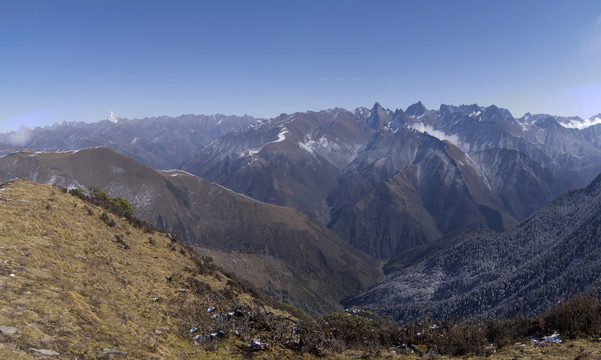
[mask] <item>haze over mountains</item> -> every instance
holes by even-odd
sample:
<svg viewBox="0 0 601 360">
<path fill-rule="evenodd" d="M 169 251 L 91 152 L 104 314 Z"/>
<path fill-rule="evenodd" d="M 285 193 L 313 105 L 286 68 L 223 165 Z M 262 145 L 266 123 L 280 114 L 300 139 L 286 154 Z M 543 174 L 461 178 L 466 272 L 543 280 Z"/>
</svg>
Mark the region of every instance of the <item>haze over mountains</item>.
<svg viewBox="0 0 601 360">
<path fill-rule="evenodd" d="M 285 114 L 268 120 L 249 117 L 188 115 L 175 118 L 105 121 L 92 124 L 70 123 L 35 129 L 17 139 L 19 134 L 0 134 L 0 151 L 6 154 L 25 147 L 35 151 L 12 153 L 0 158 L 0 178 L 25 177 L 38 182 L 88 188 L 95 185 L 115 196 L 122 196 L 135 204 L 137 216 L 179 233 L 185 242 L 202 246 L 225 267 L 237 272 L 244 268 L 249 279 L 279 299 L 321 313 L 338 307 L 337 301 L 380 279 L 378 260 L 390 262 L 383 269 L 392 274 L 360 296 L 347 301 L 401 317 L 418 315 L 415 309 L 403 307 L 419 295 L 400 299 L 395 289 L 402 288 L 424 263 L 443 255 L 436 250 L 458 243 L 505 242 L 542 251 L 539 243 L 524 245 L 512 237 L 537 215 L 543 221 L 547 215 L 533 214 L 555 197 L 571 189 L 585 186 L 601 172 L 601 115 L 588 119 L 526 114 L 520 119 L 498 106 L 443 105 L 437 110 L 429 110 L 421 102 L 393 112 L 377 103 L 370 109 L 360 107 L 352 111 L 338 108 L 316 112 Z M 497 307 L 497 293 L 482 300 L 482 305 L 463 304 L 458 297 L 456 308 L 497 315 L 513 311 Z M 461 314 L 461 309 L 441 313 L 435 302 L 451 294 L 446 292 L 440 298 L 424 296 L 418 300 L 433 314 Z M 125 157 L 104 148 L 46 154 L 40 150 L 78 150 L 98 146 L 111 148 Z M 562 295 L 562 291 L 541 290 L 541 297 Z M 430 281 L 453 276 L 438 270 Z M 475 274 L 457 274 L 459 283 Z M 465 232 L 465 228 L 479 228 L 480 232 Z M 401 304 L 393 310 L 386 310 L 397 301 Z M 227 258 L 236 257 L 237 266 Z M 491 279 L 478 279 L 483 284 Z M 490 263 L 484 258 L 476 262 Z M 527 309 L 536 309 L 534 302 Z"/>
</svg>

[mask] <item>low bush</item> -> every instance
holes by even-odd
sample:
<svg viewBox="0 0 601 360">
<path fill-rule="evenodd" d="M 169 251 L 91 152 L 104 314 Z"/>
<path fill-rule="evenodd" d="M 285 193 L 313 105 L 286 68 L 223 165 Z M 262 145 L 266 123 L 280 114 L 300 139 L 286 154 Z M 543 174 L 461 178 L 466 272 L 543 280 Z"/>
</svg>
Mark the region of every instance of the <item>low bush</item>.
<svg viewBox="0 0 601 360">
<path fill-rule="evenodd" d="M 572 338 L 593 336 L 597 338 L 601 335 L 601 302 L 597 294 L 589 294 L 577 293 L 569 298 L 565 301 L 560 302 L 544 316 L 544 329 L 546 333 L 551 333 L 557 331 L 564 336 Z"/>
</svg>

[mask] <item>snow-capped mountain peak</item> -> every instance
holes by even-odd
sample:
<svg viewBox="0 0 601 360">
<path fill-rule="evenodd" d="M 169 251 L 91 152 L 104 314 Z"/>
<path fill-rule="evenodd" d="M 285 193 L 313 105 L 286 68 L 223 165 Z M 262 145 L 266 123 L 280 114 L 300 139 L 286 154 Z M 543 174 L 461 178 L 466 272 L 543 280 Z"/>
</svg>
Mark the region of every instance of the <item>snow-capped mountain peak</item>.
<svg viewBox="0 0 601 360">
<path fill-rule="evenodd" d="M 118 118 L 114 112 L 112 111 L 110 111 L 109 115 L 106 119 L 115 124 L 118 123 Z"/>
</svg>

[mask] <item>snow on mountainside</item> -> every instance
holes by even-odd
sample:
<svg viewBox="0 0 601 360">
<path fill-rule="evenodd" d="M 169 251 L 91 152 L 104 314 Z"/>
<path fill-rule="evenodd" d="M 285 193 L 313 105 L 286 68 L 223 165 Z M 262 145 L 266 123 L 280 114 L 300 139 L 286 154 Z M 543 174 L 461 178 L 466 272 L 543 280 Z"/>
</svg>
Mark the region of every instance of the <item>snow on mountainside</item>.
<svg viewBox="0 0 601 360">
<path fill-rule="evenodd" d="M 76 149 L 105 146 L 156 169 L 182 169 L 257 200 L 296 208 L 334 229 L 357 247 L 386 258 L 394 256 L 411 246 L 430 242 L 441 234 L 470 225 L 503 231 L 531 214 L 561 192 L 587 184 L 601 172 L 601 132 L 600 115 L 586 120 L 529 113 L 517 120 L 508 110 L 496 106 L 464 105 L 442 105 L 434 111 L 419 102 L 404 109 L 389 110 L 377 103 L 370 109 L 363 107 L 350 111 L 338 108 L 281 115 L 272 119 L 215 115 L 185 115 L 175 118 L 162 117 L 140 120 L 118 119 L 117 123 L 105 120 L 95 124 L 69 123 L 47 128 L 0 135 L 0 150 L 4 153 L 23 147 L 47 149 Z M 432 183 L 446 188 L 451 183 L 458 190 L 431 196 L 426 189 L 434 189 Z M 463 201 L 472 204 L 468 209 L 455 207 Z M 388 208 L 381 216 L 374 215 L 374 210 Z M 442 218 L 451 220 L 452 225 L 442 223 Z"/>
</svg>

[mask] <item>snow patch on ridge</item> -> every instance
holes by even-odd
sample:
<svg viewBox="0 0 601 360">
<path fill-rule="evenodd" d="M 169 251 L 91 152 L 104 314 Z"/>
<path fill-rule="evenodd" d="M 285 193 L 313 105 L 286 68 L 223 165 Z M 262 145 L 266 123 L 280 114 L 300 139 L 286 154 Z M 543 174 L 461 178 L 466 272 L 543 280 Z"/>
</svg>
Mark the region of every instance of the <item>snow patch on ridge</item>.
<svg viewBox="0 0 601 360">
<path fill-rule="evenodd" d="M 323 135 L 317 141 L 313 140 L 311 136 L 309 135 L 305 137 L 304 142 L 299 142 L 298 145 L 303 149 L 310 153 L 314 153 L 318 149 L 325 149 L 330 151 L 334 149 L 339 151 L 340 147 L 338 144 L 330 142 L 327 136 Z"/>
<path fill-rule="evenodd" d="M 258 150 L 252 150 L 248 149 L 244 151 L 240 153 L 239 152 L 239 157 L 243 157 L 252 156 L 258 153 L 260 151 Z"/>
<path fill-rule="evenodd" d="M 171 177 L 179 176 L 183 175 L 194 176 L 196 176 L 186 171 L 178 169 L 171 169 L 169 170 L 158 170 L 158 171 L 166 174 Z"/>
</svg>

